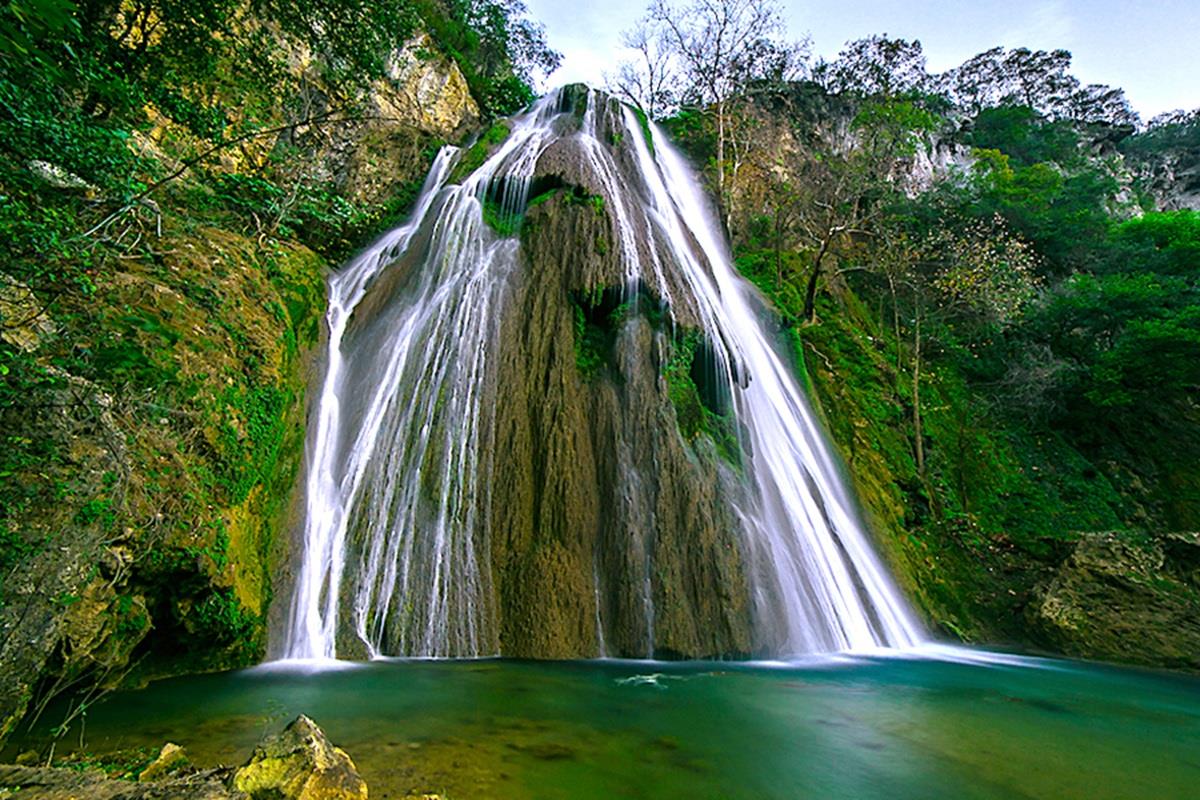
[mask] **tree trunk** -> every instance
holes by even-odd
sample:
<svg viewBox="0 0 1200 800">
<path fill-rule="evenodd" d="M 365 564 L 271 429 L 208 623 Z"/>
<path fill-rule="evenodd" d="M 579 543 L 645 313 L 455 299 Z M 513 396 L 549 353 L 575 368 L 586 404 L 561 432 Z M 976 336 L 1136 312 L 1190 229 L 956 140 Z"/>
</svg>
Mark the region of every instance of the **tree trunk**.
<svg viewBox="0 0 1200 800">
<path fill-rule="evenodd" d="M 775 267 L 775 284 L 778 291 L 782 286 L 782 215 L 777 211 L 775 217 L 774 245 Z"/>
<path fill-rule="evenodd" d="M 729 209 L 725 183 L 725 115 L 723 102 L 717 102 L 717 144 L 716 163 L 717 193 L 723 216 L 726 221 L 727 234 L 728 232 L 728 219 Z"/>
<path fill-rule="evenodd" d="M 829 249 L 829 238 L 822 241 L 819 249 L 814 259 L 813 265 L 806 286 L 804 311 L 805 321 L 811 323 L 815 321 L 815 300 L 823 259 Z"/>
<path fill-rule="evenodd" d="M 893 275 L 888 272 L 887 277 L 892 305 L 892 315 L 893 329 L 896 351 L 896 388 L 898 395 L 901 390 L 900 381 L 902 373 L 902 345 L 901 328 L 897 293 L 895 280 Z"/>
<path fill-rule="evenodd" d="M 920 401 L 921 359 L 921 309 L 918 301 L 915 317 L 913 361 L 912 390 L 913 421 L 915 444 L 915 454 L 917 465 L 918 476 L 923 479 L 925 475 L 925 458 L 923 438 L 923 430 Z"/>
</svg>

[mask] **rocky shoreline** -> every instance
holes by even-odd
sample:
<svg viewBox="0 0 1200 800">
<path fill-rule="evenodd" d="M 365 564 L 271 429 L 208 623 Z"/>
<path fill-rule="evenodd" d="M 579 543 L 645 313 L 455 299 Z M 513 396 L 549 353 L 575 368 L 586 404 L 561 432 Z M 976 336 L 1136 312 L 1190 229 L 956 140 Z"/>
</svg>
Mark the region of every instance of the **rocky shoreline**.
<svg viewBox="0 0 1200 800">
<path fill-rule="evenodd" d="M 301 714 L 281 731 L 264 739 L 255 749 L 249 760 L 239 767 L 223 766 L 204 768 L 191 763 L 182 747 L 167 742 L 155 760 L 135 774 L 117 779 L 96 768 L 37 766 L 22 763 L 0 765 L 0 797 L 46 800 L 177 800 L 188 797 L 198 800 L 366 800 L 369 791 L 348 753 L 331 743 L 315 722 Z"/>
</svg>

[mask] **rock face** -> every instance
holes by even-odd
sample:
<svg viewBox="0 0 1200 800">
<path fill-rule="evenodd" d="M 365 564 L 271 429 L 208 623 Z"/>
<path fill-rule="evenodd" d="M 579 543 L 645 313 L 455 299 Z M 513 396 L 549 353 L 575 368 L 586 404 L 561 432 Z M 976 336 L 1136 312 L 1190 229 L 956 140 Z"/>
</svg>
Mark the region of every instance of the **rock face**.
<svg viewBox="0 0 1200 800">
<path fill-rule="evenodd" d="M 491 507 L 494 522 L 493 569 L 499 592 L 502 653 L 521 656 L 572 657 L 599 654 L 602 634 L 608 654 L 698 656 L 746 653 L 752 649 L 747 583 L 741 567 L 738 527 L 728 498 L 736 495 L 733 467 L 722 460 L 709 437 L 682 435 L 665 370 L 682 344 L 652 318 L 658 301 L 652 288 L 620 311 L 623 301 L 605 287 L 621 285 L 611 215 L 564 192 L 532 210 L 522 240 L 524 269 L 515 282 L 500 333 L 498 383 L 504 402 L 498 405 Z M 542 178 L 562 176 L 549 158 Z"/>
<path fill-rule="evenodd" d="M 114 635 L 123 618 L 110 610 L 117 596 L 110 585 L 119 562 L 106 546 L 106 532 L 100 520 L 64 513 L 60 504 L 54 508 L 34 506 L 26 519 L 11 517 L 4 522 L 11 537 L 30 542 L 53 539 L 57 546 L 34 549 L 28 558 L 5 576 L 2 587 L 5 601 L 0 613 L 0 742 L 19 721 L 47 664 L 59 660 L 58 673 L 74 677 L 96 666 L 99 672 L 125 658 L 136 641 L 122 641 Z M 63 386 L 51 392 L 51 410 L 16 421 L 0 413 L 0 425 L 10 430 L 22 429 L 27 436 L 43 436 L 61 447 L 80 492 L 98 491 L 107 472 L 118 468 L 125 458 L 124 437 L 113 416 L 113 398 L 86 380 L 60 373 Z M 5 479 L 21 481 L 24 475 Z"/>
<path fill-rule="evenodd" d="M 1110 533 L 1086 535 L 1043 591 L 1038 603 L 1030 611 L 1031 620 L 1063 652 L 1072 656 L 1200 670 L 1200 533 L 1175 533 L 1152 538 Z"/>
<path fill-rule="evenodd" d="M 570 87 L 552 100 L 553 142 L 520 155 L 533 161 L 529 207 L 515 212 L 483 207 L 482 220 L 502 237 L 480 232 L 474 205 L 458 205 L 464 190 L 451 190 L 436 200 L 458 216 L 428 216 L 404 249 L 380 256 L 390 260 L 354 309 L 340 346 L 349 364 L 339 378 L 345 419 L 387 418 L 373 434 L 361 492 L 350 502 L 336 636 L 337 654 L 354 658 L 364 651 L 414 655 L 501 655 L 546 658 L 610 656 L 714 657 L 752 652 L 750 595 L 735 504 L 744 489 L 735 452 L 723 452 L 701 421 L 718 414 L 703 407 L 705 352 L 694 296 L 664 239 L 636 229 L 652 224 L 638 212 L 618 231 L 618 206 L 645 207 L 633 142 L 616 101 Z M 462 277 L 488 264 L 489 307 L 475 310 L 478 292 L 459 294 Z M 627 253 L 669 265 L 634 287 L 628 283 Z M 420 330 L 431 319 L 439 326 L 418 339 L 422 352 L 395 344 L 391 331 Z M 478 370 L 442 381 L 441 361 L 483 366 Z M 453 260 L 477 245 L 504 256 Z M 380 353 L 415 353 L 400 366 L 382 365 Z M 465 553 L 468 540 L 471 555 L 441 569 L 443 552 Z M 507 128 L 481 140 L 483 149 L 500 147 Z M 365 411 L 355 404 L 377 395 L 392 398 Z M 477 412 L 464 398 L 463 385 L 482 396 Z M 495 319 L 481 335 L 472 324 L 494 311 Z M 478 168 L 487 152 L 467 152 L 462 159 Z M 451 543 L 435 553 L 419 549 L 443 538 Z M 415 423 L 405 416 L 412 408 L 430 410 Z M 443 458 L 462 440 L 470 452 Z M 595 121 L 586 140 L 572 131 Z M 456 498 L 452 514 L 441 506 L 445 497 Z M 415 523 L 393 522 L 413 509 Z M 338 432 L 352 443 L 361 432 Z M 389 569 L 405 576 L 388 582 Z"/>
<path fill-rule="evenodd" d="M 245 664 L 260 657 L 271 577 L 278 562 L 287 497 L 300 455 L 307 349 L 315 342 L 322 295 L 322 262 L 310 250 L 281 244 L 268 251 L 248 237 L 209 227 L 191 233 L 169 227 L 155 245 L 164 249 L 157 264 L 129 258 L 99 277 L 89 313 L 97 314 L 85 346 L 138 371 L 138 380 L 159 387 L 153 396 L 138 395 L 48 365 L 42 392 L 25 408 L 0 408 L 0 427 L 40 443 L 44 456 L 4 478 L 9 488 L 20 487 L 20 502 L 4 510 L 5 543 L 24 556 L 6 569 L 0 614 L 0 740 L 7 736 L 45 676 L 60 677 L 62 686 L 83 678 L 110 686 L 122 681 L 133 659 L 158 672 Z M 45 331 L 31 359 L 59 357 L 60 338 Z"/>
<path fill-rule="evenodd" d="M 1200 211 L 1200 154 L 1195 148 L 1175 147 L 1149 155 L 1135 154 L 1126 159 L 1137 173 L 1141 183 L 1154 200 L 1159 211 L 1189 210 Z"/>
<path fill-rule="evenodd" d="M 366 786 L 347 753 L 330 743 L 312 720 L 302 714 L 279 734 L 267 740 L 256 749 L 249 762 L 233 775 L 232 787 L 254 800 L 366 800 L 368 794 Z"/>
<path fill-rule="evenodd" d="M 303 54 L 294 59 L 293 68 L 304 84 L 312 87 L 309 114 L 313 119 L 350 103 L 358 102 L 365 108 L 361 118 L 342 123 L 305 126 L 286 132 L 277 145 L 301 147 L 316 178 L 327 180 L 338 193 L 351 202 L 364 205 L 387 203 L 403 193 L 405 186 L 423 178 L 430 160 L 429 149 L 462 138 L 479 123 L 480 111 L 459 68 L 452 59 L 440 53 L 428 35 L 421 32 L 390 58 L 387 77 L 375 80 L 359 98 L 340 97 L 321 80 L 319 67 Z"/>
<path fill-rule="evenodd" d="M 4 323 L 0 328 L 0 341 L 28 352 L 35 351 L 45 339 L 55 333 L 55 326 L 45 313 L 44 309 L 32 290 L 27 286 L 0 272 L 0 318 Z"/>
</svg>

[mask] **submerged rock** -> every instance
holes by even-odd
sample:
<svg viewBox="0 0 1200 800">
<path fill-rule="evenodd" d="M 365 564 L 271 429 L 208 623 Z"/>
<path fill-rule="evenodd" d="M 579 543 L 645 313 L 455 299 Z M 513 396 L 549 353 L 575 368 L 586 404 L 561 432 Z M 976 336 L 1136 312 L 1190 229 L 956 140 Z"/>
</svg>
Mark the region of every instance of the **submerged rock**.
<svg viewBox="0 0 1200 800">
<path fill-rule="evenodd" d="M 232 783 L 233 788 L 255 800 L 282 798 L 289 800 L 365 800 L 368 795 L 367 788 L 350 757 L 344 751 L 330 743 L 318 726 L 308 717 L 301 715 L 276 736 L 269 738 L 257 747 L 250 761 L 235 773 Z"/>
</svg>

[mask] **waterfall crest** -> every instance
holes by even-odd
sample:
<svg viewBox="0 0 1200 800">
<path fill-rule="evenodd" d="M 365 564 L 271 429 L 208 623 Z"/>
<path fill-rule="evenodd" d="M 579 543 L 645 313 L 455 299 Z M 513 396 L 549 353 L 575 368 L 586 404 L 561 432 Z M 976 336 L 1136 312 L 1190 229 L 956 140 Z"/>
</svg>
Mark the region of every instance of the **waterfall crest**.
<svg viewBox="0 0 1200 800">
<path fill-rule="evenodd" d="M 510 134 L 472 173 L 456 166 L 463 154 L 448 146 L 438 156 L 411 217 L 330 278 L 326 367 L 307 443 L 303 551 L 280 655 L 288 659 L 394 655 L 462 657 L 502 654 L 535 656 L 793 654 L 913 646 L 923 635 L 873 550 L 836 463 L 804 397 L 765 331 L 757 298 L 735 272 L 695 177 L 662 133 L 604 94 L 567 86 L 509 122 Z M 665 374 L 683 330 L 702 343 L 691 362 L 712 413 L 727 421 L 736 457 L 723 459 L 700 437 L 684 442 Z M 587 361 L 579 343 L 591 331 L 601 344 Z"/>
</svg>

